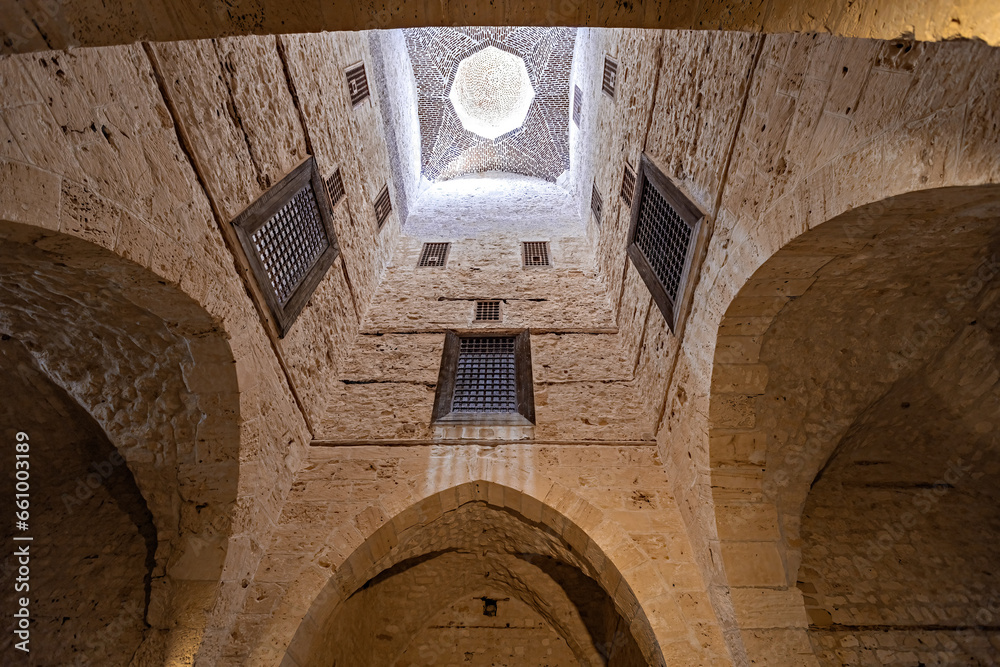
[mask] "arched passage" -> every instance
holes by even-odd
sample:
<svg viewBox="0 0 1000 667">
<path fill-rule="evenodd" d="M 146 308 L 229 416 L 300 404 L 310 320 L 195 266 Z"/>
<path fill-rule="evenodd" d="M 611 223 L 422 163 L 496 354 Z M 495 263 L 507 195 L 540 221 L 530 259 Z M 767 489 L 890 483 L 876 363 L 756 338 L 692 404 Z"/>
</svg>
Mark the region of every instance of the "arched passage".
<svg viewBox="0 0 1000 667">
<path fill-rule="evenodd" d="M 284 660 L 303 665 L 334 661 L 341 651 L 365 664 L 391 664 L 432 616 L 456 601 L 456 597 L 502 592 L 523 602 L 560 635 L 581 664 L 644 665 L 666 664 L 639 599 L 615 564 L 598 544 L 569 518 L 528 495 L 483 479 L 433 494 L 407 508 L 371 534 L 339 567 L 310 605 L 286 652 Z M 399 607 L 396 623 L 388 623 L 392 610 L 385 605 L 394 599 Z M 419 595 L 406 596 L 420 576 L 426 577 Z M 577 499 L 577 507 L 586 514 L 596 510 Z M 382 617 L 383 626 L 371 625 Z"/>
<path fill-rule="evenodd" d="M 811 663 L 874 659 L 877 650 L 905 652 L 923 632 L 988 632 L 970 617 L 932 620 L 931 609 L 948 609 L 946 578 L 987 605 L 999 594 L 987 570 L 965 569 L 965 577 L 925 577 L 929 567 L 975 537 L 945 516 L 975 517 L 980 548 L 996 551 L 996 506 L 980 479 L 996 469 L 989 446 L 996 406 L 996 356 L 991 311 L 1000 264 L 1000 187 L 989 185 L 913 192 L 852 210 L 797 237 L 764 263 L 736 296 L 723 319 L 715 353 L 709 420 L 713 491 L 722 554 L 741 629 Z M 919 514 L 920 493 L 942 488 L 937 482 L 952 463 L 975 458 L 980 477 L 931 512 Z M 880 558 L 862 573 L 853 558 L 887 521 L 908 513 L 906 539 L 894 538 L 901 557 Z M 979 655 L 935 636 L 930 654 L 956 661 Z M 972 549 L 968 557 L 979 564 L 988 558 Z M 892 635 L 884 645 L 872 636 Z M 926 552 L 912 558 L 917 544 Z"/>
<path fill-rule="evenodd" d="M 115 493 L 132 480 L 155 531 L 148 533 L 141 520 L 135 524 L 147 545 L 144 603 L 138 618 L 151 627 L 142 650 L 150 659 L 175 658 L 196 652 L 207 614 L 214 600 L 227 551 L 227 538 L 237 490 L 239 435 L 239 402 L 233 359 L 226 337 L 209 314 L 189 297 L 148 270 L 82 239 L 13 223 L 0 223 L 0 333 L 29 359 L 43 385 L 47 383 L 80 406 L 96 432 L 88 443 L 114 445 L 114 457 L 71 452 L 84 469 L 81 486 L 59 497 L 70 510 L 98 493 Z M 98 603 L 109 595 L 99 579 L 77 581 L 79 595 Z M 43 448 L 51 444 L 52 433 L 42 418 L 32 438 Z M 125 643 L 107 642 L 108 646 L 124 653 Z M 191 610 L 178 618 L 173 610 L 184 608 Z M 53 457 L 54 450 L 46 448 L 44 456 Z M 19 427 L 4 422 L 4 429 Z"/>
</svg>

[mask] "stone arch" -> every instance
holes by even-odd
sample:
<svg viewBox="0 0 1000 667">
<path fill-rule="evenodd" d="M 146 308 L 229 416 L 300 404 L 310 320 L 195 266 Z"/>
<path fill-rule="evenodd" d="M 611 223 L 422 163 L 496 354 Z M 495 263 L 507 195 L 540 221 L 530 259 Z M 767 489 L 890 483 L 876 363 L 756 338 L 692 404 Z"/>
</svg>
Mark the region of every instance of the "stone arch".
<svg viewBox="0 0 1000 667">
<path fill-rule="evenodd" d="M 638 552 L 630 536 L 608 515 L 562 486 L 513 469 L 493 470 L 485 473 L 500 480 L 478 478 L 452 485 L 444 478 L 416 498 L 409 489 L 365 511 L 333 532 L 326 542 L 331 546 L 318 567 L 299 572 L 283 606 L 276 611 L 277 622 L 271 625 L 271 636 L 257 644 L 249 664 L 308 664 L 322 638 L 326 624 L 340 604 L 382 572 L 408 557 L 419 558 L 441 546 L 423 547 L 405 555 L 399 546 L 428 526 L 470 504 L 511 518 L 513 522 L 544 533 L 553 543 L 558 542 L 576 557 L 587 575 L 608 595 L 647 664 L 666 664 L 660 647 L 669 644 L 674 656 L 694 660 L 702 647 L 678 644 L 677 634 L 687 634 L 688 628 L 668 627 L 681 616 L 676 601 L 651 572 L 650 565 L 634 559 Z"/>
<path fill-rule="evenodd" d="M 239 394 L 232 351 L 220 323 L 185 293 L 151 271 L 87 240 L 27 225 L 1 221 L 0 232 L 0 332 L 22 344 L 42 372 L 90 415 L 114 446 L 144 499 L 155 527 L 155 552 L 151 566 L 151 585 L 144 616 L 153 629 L 143 650 L 150 656 L 176 657 L 194 653 L 215 596 L 227 553 L 239 471 Z M 175 611 L 186 607 L 192 611 L 178 621 Z"/>
<path fill-rule="evenodd" d="M 871 410 L 921 374 L 977 321 L 976 313 L 995 299 L 996 291 L 987 284 L 1000 272 L 1000 236 L 1000 185 L 981 185 L 909 192 L 847 211 L 789 241 L 760 265 L 729 305 L 721 322 L 713 360 L 709 414 L 709 460 L 719 548 L 742 635 L 766 641 L 747 642 L 749 657 L 767 663 L 759 648 L 765 645 L 814 665 L 816 659 L 808 628 L 822 617 L 813 609 L 808 617 L 800 588 L 803 541 L 802 518 L 806 503 L 843 471 L 842 462 L 863 451 L 862 437 L 878 414 Z M 846 520 L 831 516 L 832 499 L 819 503 L 826 515 L 813 518 L 812 536 L 823 521 Z M 982 331 L 968 340 L 988 338 Z"/>
</svg>

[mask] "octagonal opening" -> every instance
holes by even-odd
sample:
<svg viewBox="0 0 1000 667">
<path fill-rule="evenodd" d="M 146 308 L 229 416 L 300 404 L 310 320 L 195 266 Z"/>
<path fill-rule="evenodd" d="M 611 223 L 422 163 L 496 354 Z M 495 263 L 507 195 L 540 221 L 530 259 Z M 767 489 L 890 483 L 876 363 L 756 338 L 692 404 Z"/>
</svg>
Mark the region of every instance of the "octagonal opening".
<svg viewBox="0 0 1000 667">
<path fill-rule="evenodd" d="M 522 58 L 492 46 L 490 46 L 466 58 L 459 63 L 449 98 L 465 129 L 488 139 L 495 139 L 518 128 L 523 124 L 535 94 Z"/>
</svg>

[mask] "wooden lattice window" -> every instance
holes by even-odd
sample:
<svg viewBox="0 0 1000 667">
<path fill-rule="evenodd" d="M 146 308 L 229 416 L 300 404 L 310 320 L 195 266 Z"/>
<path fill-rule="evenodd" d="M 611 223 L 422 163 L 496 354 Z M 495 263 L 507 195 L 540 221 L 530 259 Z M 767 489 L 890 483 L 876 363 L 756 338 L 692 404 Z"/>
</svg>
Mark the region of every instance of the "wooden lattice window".
<svg viewBox="0 0 1000 667">
<path fill-rule="evenodd" d="M 326 180 L 327 188 L 332 203 L 335 207 L 346 194 L 340 168 L 339 168 Z"/>
<path fill-rule="evenodd" d="M 582 111 L 582 92 L 578 85 L 574 85 L 572 115 L 573 122 L 578 127 L 580 126 Z"/>
<path fill-rule="evenodd" d="M 620 194 L 621 198 L 627 206 L 631 207 L 634 193 L 636 177 L 635 173 L 631 166 L 626 162 L 624 169 Z"/>
<path fill-rule="evenodd" d="M 445 268 L 450 249 L 450 242 L 432 242 L 423 244 L 420 257 L 417 266 L 423 267 Z"/>
<path fill-rule="evenodd" d="M 325 185 L 318 171 L 314 158 L 309 157 L 235 218 L 232 223 L 247 260 L 268 307 L 278 326 L 280 336 L 284 336 L 337 256 L 338 246 L 332 223 L 331 202 L 324 192 Z"/>
<path fill-rule="evenodd" d="M 547 241 L 541 241 L 527 242 L 522 242 L 522 258 L 524 267 L 545 267 L 550 266 L 550 260 L 549 245 Z"/>
<path fill-rule="evenodd" d="M 379 230 L 388 218 L 392 210 L 391 198 L 389 192 L 388 183 L 380 192 L 373 204 Z"/>
<path fill-rule="evenodd" d="M 618 66 L 617 62 L 609 56 L 605 56 L 602 80 L 602 91 L 606 94 L 613 98 L 615 96 Z"/>
<path fill-rule="evenodd" d="M 459 423 L 525 425 L 533 424 L 535 419 L 529 333 L 524 331 L 516 335 L 459 335 L 453 332 L 447 332 L 436 392 L 433 419 L 436 423 L 455 422 Z"/>
<path fill-rule="evenodd" d="M 347 81 L 350 98 L 353 106 L 356 106 L 367 98 L 370 94 L 365 67 L 362 61 L 346 69 L 345 73 Z"/>
<path fill-rule="evenodd" d="M 650 292 L 672 331 L 676 332 L 680 320 L 682 307 L 689 301 L 691 266 L 704 241 L 701 235 L 704 217 L 698 208 L 643 154 L 637 178 L 628 243 L 628 254 Z"/>
<path fill-rule="evenodd" d="M 498 300 L 477 300 L 475 304 L 475 321 L 501 321 L 501 302 Z"/>
<path fill-rule="evenodd" d="M 596 185 L 596 180 L 592 185 L 591 209 L 594 215 L 595 220 L 599 226 L 602 221 L 603 199 Z"/>
</svg>

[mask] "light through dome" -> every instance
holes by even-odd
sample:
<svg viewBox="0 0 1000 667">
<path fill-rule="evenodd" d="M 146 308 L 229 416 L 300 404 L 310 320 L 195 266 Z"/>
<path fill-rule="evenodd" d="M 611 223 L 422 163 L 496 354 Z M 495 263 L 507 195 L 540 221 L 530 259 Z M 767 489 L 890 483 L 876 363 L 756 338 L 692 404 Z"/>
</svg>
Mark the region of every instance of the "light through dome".
<svg viewBox="0 0 1000 667">
<path fill-rule="evenodd" d="M 451 102 L 465 129 L 488 139 L 495 139 L 523 125 L 535 93 L 522 58 L 490 46 L 466 58 L 459 64 L 449 96 Z"/>
</svg>

